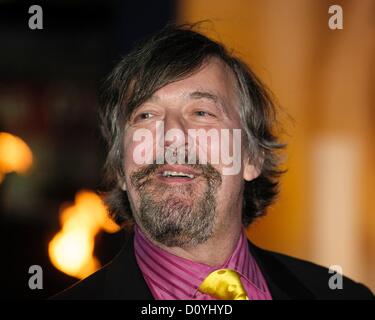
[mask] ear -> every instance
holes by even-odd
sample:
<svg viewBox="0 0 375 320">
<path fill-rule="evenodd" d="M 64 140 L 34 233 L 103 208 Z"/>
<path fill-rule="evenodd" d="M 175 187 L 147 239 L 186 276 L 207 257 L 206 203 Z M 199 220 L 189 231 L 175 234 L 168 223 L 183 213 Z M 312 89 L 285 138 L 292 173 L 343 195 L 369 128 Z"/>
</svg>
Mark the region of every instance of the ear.
<svg viewBox="0 0 375 320">
<path fill-rule="evenodd" d="M 260 162 L 256 165 L 252 163 L 251 162 L 248 156 L 244 164 L 243 176 L 244 180 L 249 181 L 253 180 L 259 176 L 261 172 L 261 168 L 263 163 L 263 160 L 259 161 Z"/>
<path fill-rule="evenodd" d="M 125 179 L 126 178 L 122 177 L 120 178 L 119 176 L 118 181 L 118 186 L 119 186 L 121 190 L 126 191 L 127 189 Z"/>
<path fill-rule="evenodd" d="M 127 190 L 126 185 L 126 184 L 127 183 L 123 182 L 121 183 L 120 184 L 120 188 L 124 191 L 126 191 Z"/>
</svg>

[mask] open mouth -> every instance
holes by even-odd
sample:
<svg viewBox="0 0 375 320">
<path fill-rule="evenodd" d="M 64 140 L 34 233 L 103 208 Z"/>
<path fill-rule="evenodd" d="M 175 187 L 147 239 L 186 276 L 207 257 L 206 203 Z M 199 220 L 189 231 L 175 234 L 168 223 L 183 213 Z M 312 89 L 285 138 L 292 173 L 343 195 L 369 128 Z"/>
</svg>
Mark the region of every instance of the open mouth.
<svg viewBox="0 0 375 320">
<path fill-rule="evenodd" d="M 165 165 L 160 168 L 157 173 L 157 177 L 161 180 L 165 182 L 190 182 L 194 180 L 199 174 L 190 168 L 186 166 L 180 165 Z"/>
<path fill-rule="evenodd" d="M 184 177 L 192 179 L 196 177 L 192 174 L 185 173 L 181 172 L 171 171 L 163 171 L 162 174 L 163 177 Z"/>
</svg>

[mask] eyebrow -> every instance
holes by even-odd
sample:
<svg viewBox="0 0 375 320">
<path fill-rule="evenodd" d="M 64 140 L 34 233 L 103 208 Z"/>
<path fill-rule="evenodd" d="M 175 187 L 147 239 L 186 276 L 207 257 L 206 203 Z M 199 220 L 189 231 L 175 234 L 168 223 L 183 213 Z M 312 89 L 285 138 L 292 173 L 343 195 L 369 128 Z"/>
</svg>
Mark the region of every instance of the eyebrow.
<svg viewBox="0 0 375 320">
<path fill-rule="evenodd" d="M 224 106 L 223 99 L 214 93 L 207 91 L 197 90 L 192 92 L 183 94 L 185 96 L 189 99 L 193 100 L 206 99 L 212 101 L 218 109 L 222 112 L 229 118 L 231 118 L 227 110 Z M 147 101 L 148 102 L 156 102 L 160 100 L 160 97 L 156 95 L 152 95 Z"/>
<path fill-rule="evenodd" d="M 189 98 L 194 99 L 200 99 L 205 98 L 211 100 L 216 103 L 217 103 L 218 99 L 219 100 L 218 96 L 212 93 L 204 91 L 194 91 L 189 94 Z"/>
<path fill-rule="evenodd" d="M 224 106 L 224 104 L 221 98 L 217 95 L 213 93 L 206 91 L 198 91 L 200 90 L 189 93 L 188 96 L 189 98 L 194 100 L 205 99 L 210 100 L 224 113 L 228 116 L 230 115 L 228 113 Z"/>
</svg>

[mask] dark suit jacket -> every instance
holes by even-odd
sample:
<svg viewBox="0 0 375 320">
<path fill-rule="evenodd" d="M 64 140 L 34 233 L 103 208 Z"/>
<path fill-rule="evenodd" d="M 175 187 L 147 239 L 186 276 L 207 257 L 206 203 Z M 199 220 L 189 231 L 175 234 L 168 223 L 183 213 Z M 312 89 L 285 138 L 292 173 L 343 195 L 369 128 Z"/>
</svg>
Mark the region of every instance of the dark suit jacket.
<svg viewBox="0 0 375 320">
<path fill-rule="evenodd" d="M 328 285 L 329 278 L 333 274 L 329 274 L 327 269 L 309 262 L 261 249 L 249 242 L 250 251 L 256 260 L 266 280 L 273 299 L 277 300 L 304 299 L 374 299 L 373 295 L 368 288 L 345 277 L 343 279 L 343 289 L 331 290 Z M 123 248 L 114 260 L 95 273 L 55 296 L 51 299 L 67 299 L 71 300 L 84 299 L 100 299 L 149 300 L 153 297 L 136 262 L 133 243 L 133 236 L 126 241 Z"/>
</svg>

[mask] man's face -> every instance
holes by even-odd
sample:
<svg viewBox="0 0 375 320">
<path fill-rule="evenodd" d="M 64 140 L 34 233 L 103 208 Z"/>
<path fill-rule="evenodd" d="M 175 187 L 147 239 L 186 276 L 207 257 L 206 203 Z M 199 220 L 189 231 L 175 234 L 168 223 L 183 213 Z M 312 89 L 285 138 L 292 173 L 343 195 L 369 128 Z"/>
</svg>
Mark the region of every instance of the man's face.
<svg viewBox="0 0 375 320">
<path fill-rule="evenodd" d="M 125 128 L 124 141 L 124 166 L 125 178 L 121 185 L 123 189 L 127 190 L 134 217 L 141 229 L 153 239 L 167 246 L 186 247 L 203 243 L 219 232 L 228 230 L 228 226 L 241 224 L 242 206 L 242 199 L 244 180 L 253 180 L 259 173 L 249 162 L 247 154 L 243 148 L 244 142 L 244 134 L 234 135 L 234 129 L 241 129 L 238 101 L 235 89 L 235 78 L 227 66 L 218 59 L 212 58 L 191 76 L 167 85 L 156 91 L 152 97 L 135 110 Z M 225 150 L 239 159 L 239 170 L 228 171 L 228 162 L 221 156 Z M 194 136 L 192 132 L 210 132 L 219 133 L 204 141 Z M 143 154 L 148 160 L 147 164 L 138 162 L 140 145 L 146 146 Z M 143 140 L 139 141 L 137 134 L 148 131 L 149 135 L 145 135 Z M 194 155 L 196 163 L 188 162 L 188 154 Z M 207 164 L 199 163 L 203 155 L 207 155 Z M 226 129 L 227 139 L 220 139 L 225 135 L 223 129 Z M 220 155 L 215 161 L 213 155 Z M 160 133 L 161 125 L 164 130 Z"/>
</svg>

